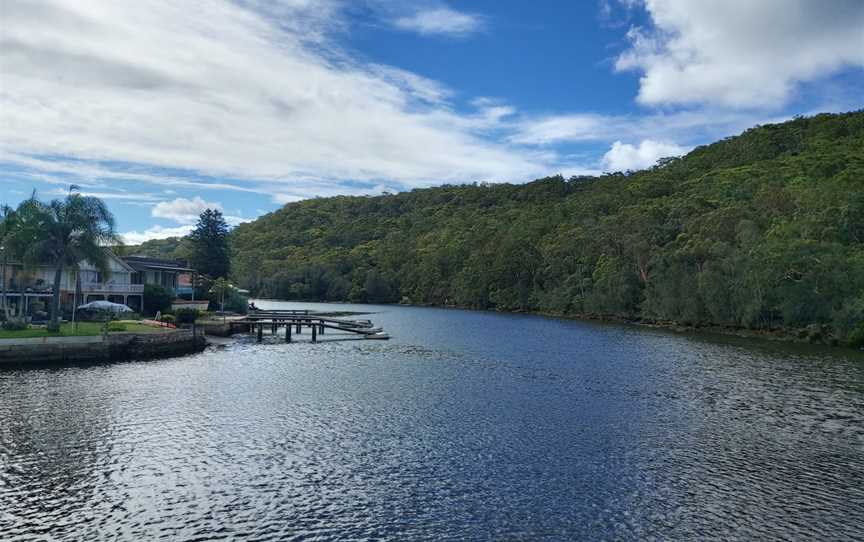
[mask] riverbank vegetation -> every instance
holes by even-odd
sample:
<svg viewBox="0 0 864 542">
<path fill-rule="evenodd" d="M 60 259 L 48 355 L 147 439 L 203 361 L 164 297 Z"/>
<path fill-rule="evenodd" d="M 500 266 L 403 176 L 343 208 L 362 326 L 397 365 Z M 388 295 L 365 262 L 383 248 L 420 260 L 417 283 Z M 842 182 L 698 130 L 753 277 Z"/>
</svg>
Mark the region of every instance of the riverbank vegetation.
<svg viewBox="0 0 864 542">
<path fill-rule="evenodd" d="M 211 303 L 210 309 L 245 314 L 248 307 L 248 292 L 243 291 L 228 281 L 231 271 L 230 228 L 220 210 L 206 209 L 200 216 L 191 234 L 182 238 L 173 238 L 152 240 L 133 247 L 118 247 L 120 251 L 152 257 L 187 261 L 195 271 L 195 287 L 197 299 L 209 299 Z M 163 314 L 170 310 L 173 293 L 154 285 L 147 285 L 144 294 L 144 303 L 151 315 L 160 310 Z"/>
<path fill-rule="evenodd" d="M 526 184 L 481 184 L 432 188 L 376 197 L 334 197 L 297 202 L 236 228 L 232 233 L 233 275 L 238 284 L 256 295 L 284 299 L 371 302 L 398 302 L 667 322 L 695 326 L 712 325 L 754 329 L 811 328 L 814 334 L 851 342 L 864 341 L 864 112 L 822 115 L 753 128 L 740 135 L 698 148 L 682 158 L 663 159 L 651 170 L 590 177 L 550 177 Z"/>
</svg>

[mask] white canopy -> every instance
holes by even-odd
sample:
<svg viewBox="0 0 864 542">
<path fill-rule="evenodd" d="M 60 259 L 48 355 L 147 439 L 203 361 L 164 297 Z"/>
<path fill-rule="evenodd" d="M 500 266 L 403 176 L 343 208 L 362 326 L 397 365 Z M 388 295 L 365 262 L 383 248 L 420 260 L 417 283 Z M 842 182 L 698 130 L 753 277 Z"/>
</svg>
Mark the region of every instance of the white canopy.
<svg viewBox="0 0 864 542">
<path fill-rule="evenodd" d="M 135 312 L 131 308 L 124 304 L 115 303 L 99 300 L 101 301 L 94 301 L 77 307 L 78 310 L 98 310 L 114 312 L 118 313 L 123 312 Z"/>
</svg>

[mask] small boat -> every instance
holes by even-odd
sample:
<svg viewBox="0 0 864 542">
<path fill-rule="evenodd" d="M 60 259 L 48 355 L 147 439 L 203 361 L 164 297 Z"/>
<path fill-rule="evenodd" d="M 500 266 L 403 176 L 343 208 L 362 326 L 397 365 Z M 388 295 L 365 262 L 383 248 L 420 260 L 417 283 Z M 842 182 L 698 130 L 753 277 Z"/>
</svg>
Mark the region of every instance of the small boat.
<svg viewBox="0 0 864 542">
<path fill-rule="evenodd" d="M 365 340 L 366 339 L 387 340 L 390 338 L 388 334 L 383 332 L 378 332 L 376 333 L 364 335 Z"/>
</svg>

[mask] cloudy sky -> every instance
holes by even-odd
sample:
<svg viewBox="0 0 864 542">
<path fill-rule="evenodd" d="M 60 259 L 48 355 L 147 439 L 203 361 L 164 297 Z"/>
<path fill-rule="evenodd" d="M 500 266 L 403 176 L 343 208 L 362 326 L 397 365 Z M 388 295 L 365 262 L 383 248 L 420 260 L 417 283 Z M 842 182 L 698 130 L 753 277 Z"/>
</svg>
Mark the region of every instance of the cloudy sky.
<svg viewBox="0 0 864 542">
<path fill-rule="evenodd" d="M 204 207 L 219 208 L 235 224 L 300 199 L 341 194 L 379 194 L 445 183 L 523 181 L 551 174 L 569 175 L 650 167 L 659 157 L 674 155 L 754 125 L 822 111 L 844 111 L 864 108 L 864 2 L 857 0 L 611 0 L 595 1 L 437 0 L 0 0 L 0 202 L 15 204 L 36 189 L 41 198 L 60 197 L 72 183 L 108 201 L 128 242 L 185 233 Z"/>
</svg>

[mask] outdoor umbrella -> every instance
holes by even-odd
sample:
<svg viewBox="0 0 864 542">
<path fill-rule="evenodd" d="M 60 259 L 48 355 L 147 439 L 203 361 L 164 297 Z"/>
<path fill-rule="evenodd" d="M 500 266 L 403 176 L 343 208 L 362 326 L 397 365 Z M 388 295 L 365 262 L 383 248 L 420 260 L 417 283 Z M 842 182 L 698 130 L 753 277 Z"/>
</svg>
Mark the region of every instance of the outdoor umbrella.
<svg viewBox="0 0 864 542">
<path fill-rule="evenodd" d="M 106 301 L 94 301 L 77 307 L 78 310 L 98 310 L 114 312 L 118 313 L 123 312 L 135 312 L 131 308 L 124 304 L 113 303 Z"/>
</svg>

